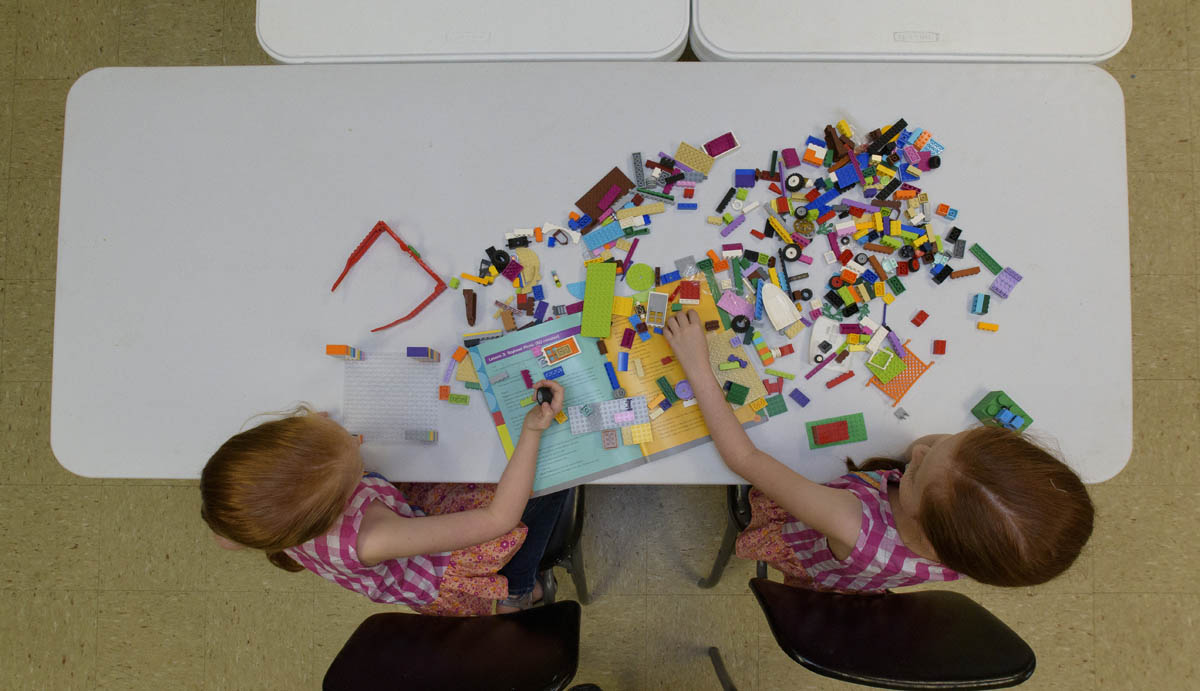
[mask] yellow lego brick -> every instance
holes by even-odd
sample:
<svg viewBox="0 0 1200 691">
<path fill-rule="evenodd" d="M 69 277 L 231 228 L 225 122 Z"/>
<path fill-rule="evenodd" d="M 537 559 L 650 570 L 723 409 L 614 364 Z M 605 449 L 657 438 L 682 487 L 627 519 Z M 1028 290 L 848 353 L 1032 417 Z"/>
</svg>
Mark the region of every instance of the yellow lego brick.
<svg viewBox="0 0 1200 691">
<path fill-rule="evenodd" d="M 860 341 L 860 334 L 851 333 L 847 335 L 846 341 L 850 344 L 858 344 Z"/>
<path fill-rule="evenodd" d="M 653 441 L 653 432 L 649 423 L 643 423 L 622 428 L 622 432 L 623 444 L 628 445 L 647 443 Z"/>
<path fill-rule="evenodd" d="M 849 124 L 843 119 L 837 123 L 836 128 L 839 133 L 849 139 L 853 139 L 853 131 Z"/>
<path fill-rule="evenodd" d="M 897 174 L 896 171 L 882 165 L 876 165 L 876 174 L 881 176 L 885 175 L 889 177 L 896 177 Z"/>
<path fill-rule="evenodd" d="M 773 266 L 768 268 L 769 273 L 769 277 L 772 283 L 778 287 L 782 288 L 779 281 L 776 269 Z"/>
<path fill-rule="evenodd" d="M 868 227 L 859 229 L 856 233 L 853 234 L 853 238 L 857 240 L 863 237 L 868 234 L 874 230 L 873 224 L 868 224 Z"/>
<path fill-rule="evenodd" d="M 615 212 L 615 216 L 619 221 L 629 217 L 641 215 L 648 215 L 662 213 L 666 210 L 663 202 L 652 203 L 630 208 L 620 209 Z"/>
<path fill-rule="evenodd" d="M 634 308 L 633 298 L 629 296 L 614 296 L 612 310 L 614 315 L 628 317 L 633 314 Z"/>
<path fill-rule="evenodd" d="M 930 239 L 927 233 L 912 241 L 914 245 L 919 246 L 930 240 Z"/>
<path fill-rule="evenodd" d="M 665 396 L 661 393 L 657 393 L 651 400 L 647 401 L 647 408 L 652 409 L 656 408 L 661 402 L 665 400 Z"/>
<path fill-rule="evenodd" d="M 785 230 L 780 222 L 773 216 L 768 216 L 768 224 L 786 244 L 794 244 L 790 234 Z"/>
<path fill-rule="evenodd" d="M 884 296 L 886 292 L 886 283 L 883 281 L 876 281 L 874 284 L 874 288 L 876 296 L 879 297 Z"/>
<path fill-rule="evenodd" d="M 743 424 L 760 418 L 756 413 L 748 404 L 734 409 L 734 414 L 738 421 Z"/>
<path fill-rule="evenodd" d="M 708 175 L 714 165 L 715 159 L 702 150 L 690 145 L 685 142 L 681 142 L 678 147 L 674 157 L 678 161 L 689 167 L 706 175 Z"/>
<path fill-rule="evenodd" d="M 890 225 L 889 234 L 895 236 L 899 236 L 902 232 L 906 232 L 901 230 L 901 223 L 897 220 L 891 220 Z"/>
<path fill-rule="evenodd" d="M 555 416 L 555 420 L 560 424 L 567 422 L 568 418 L 564 411 L 560 410 Z"/>
<path fill-rule="evenodd" d="M 985 322 L 977 322 L 977 329 L 982 330 L 993 332 L 997 332 L 999 327 L 997 324 Z"/>
<path fill-rule="evenodd" d="M 748 404 L 750 408 L 756 412 L 766 407 L 767 404 L 764 398 L 760 397 L 752 401 Z"/>
<path fill-rule="evenodd" d="M 725 225 L 724 220 L 719 216 L 708 216 L 706 220 L 708 224 L 720 226 Z"/>
<path fill-rule="evenodd" d="M 861 352 L 866 350 L 866 344 L 856 344 L 847 346 L 847 350 L 850 352 Z"/>
<path fill-rule="evenodd" d="M 873 219 L 867 219 L 859 222 L 854 225 L 857 230 L 866 230 L 868 231 L 877 229 L 875 223 Z"/>
<path fill-rule="evenodd" d="M 891 305 L 895 298 L 893 295 L 886 293 L 881 297 L 886 305 Z"/>
<path fill-rule="evenodd" d="M 909 165 L 906 170 L 909 174 L 915 177 L 920 177 L 921 173 L 920 169 L 913 165 Z"/>
<path fill-rule="evenodd" d="M 882 232 L 884 228 L 883 224 L 882 213 L 880 212 L 874 212 L 872 215 L 874 225 L 874 229 L 879 232 Z"/>
</svg>

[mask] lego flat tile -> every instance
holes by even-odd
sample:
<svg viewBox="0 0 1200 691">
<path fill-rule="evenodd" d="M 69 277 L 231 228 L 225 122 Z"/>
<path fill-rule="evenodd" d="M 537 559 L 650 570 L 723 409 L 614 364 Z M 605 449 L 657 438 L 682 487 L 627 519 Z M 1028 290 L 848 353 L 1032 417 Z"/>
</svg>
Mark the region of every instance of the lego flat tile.
<svg viewBox="0 0 1200 691">
<path fill-rule="evenodd" d="M 848 415 L 828 418 L 806 423 L 806 434 L 810 450 L 832 446 L 863 441 L 867 439 L 864 416 L 861 412 Z M 843 440 L 831 442 L 820 446 L 814 436 L 814 428 L 824 425 L 845 422 L 848 427 L 847 431 L 848 437 Z"/>
</svg>

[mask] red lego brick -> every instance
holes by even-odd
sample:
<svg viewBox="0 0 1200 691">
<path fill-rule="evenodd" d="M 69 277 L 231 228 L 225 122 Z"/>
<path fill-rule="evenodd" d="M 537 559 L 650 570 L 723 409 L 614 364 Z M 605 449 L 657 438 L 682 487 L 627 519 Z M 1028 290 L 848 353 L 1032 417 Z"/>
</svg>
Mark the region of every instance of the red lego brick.
<svg viewBox="0 0 1200 691">
<path fill-rule="evenodd" d="M 912 318 L 911 323 L 915 326 L 920 327 L 925 321 L 929 315 L 923 310 L 921 310 Z"/>
<path fill-rule="evenodd" d="M 694 196 L 694 188 L 684 188 L 684 197 L 691 200 Z"/>
<path fill-rule="evenodd" d="M 946 351 L 946 340 L 934 340 L 933 345 L 933 353 L 939 355 L 944 355 Z"/>
<path fill-rule="evenodd" d="M 847 421 L 843 420 L 837 422 L 814 426 L 812 430 L 815 443 L 819 446 L 844 441 L 849 439 L 849 427 Z"/>
</svg>

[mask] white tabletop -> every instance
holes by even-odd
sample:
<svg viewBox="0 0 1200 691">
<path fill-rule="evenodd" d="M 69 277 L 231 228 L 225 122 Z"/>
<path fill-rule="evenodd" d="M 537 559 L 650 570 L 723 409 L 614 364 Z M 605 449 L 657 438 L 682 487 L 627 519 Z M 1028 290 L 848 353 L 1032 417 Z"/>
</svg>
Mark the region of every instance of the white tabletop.
<svg viewBox="0 0 1200 691">
<path fill-rule="evenodd" d="M 1131 0 L 1007 0 L 1000 2 L 965 2 L 958 0 L 927 0 L 917 3 L 865 0 L 833 10 L 812 0 L 750 0 L 735 3 L 724 0 L 692 0 L 691 46 L 702 60 L 846 60 L 1099 62 L 1116 54 L 1128 41 L 1132 27 Z M 941 90 L 920 68 L 911 75 L 932 94 Z"/>
<path fill-rule="evenodd" d="M 450 291 L 408 324 L 374 335 L 367 331 L 408 311 L 432 282 L 381 240 L 335 294 L 328 291 L 349 253 L 378 219 L 388 220 L 443 276 L 470 270 L 509 229 L 563 221 L 573 202 L 615 164 L 628 168 L 630 152 L 672 151 L 681 138 L 697 145 L 731 129 L 743 148 L 721 160 L 697 193 L 700 211 L 664 213 L 638 247 L 638 260 L 668 266 L 682 254 L 700 255 L 721 240 L 704 219 L 731 183 L 733 168 L 767 165 L 771 149 L 797 145 L 824 124 L 847 116 L 858 128 L 882 126 L 901 116 L 932 131 L 945 148 L 943 169 L 927 175 L 926 189 L 957 207 L 965 236 L 1026 277 L 1008 301 L 993 299 L 994 335 L 977 331 L 965 305 L 970 292 L 986 292 L 987 273 L 935 288 L 924 276 L 909 280 L 889 319 L 927 360 L 931 338 L 946 338 L 950 347 L 901 404 L 912 416 L 904 422 L 863 376 L 828 391 L 822 375 L 800 385 L 814 403 L 751 430 L 756 443 L 817 480 L 836 476 L 839 456 L 896 453 L 917 434 L 961 429 L 974 421 L 968 409 L 990 389 L 1004 389 L 1035 418 L 1034 431 L 1050 436 L 1088 482 L 1109 479 L 1129 460 L 1132 438 L 1129 258 L 1122 93 L 1106 72 L 1082 65 L 926 65 L 922 73 L 957 97 L 932 99 L 922 90 L 844 90 L 843 85 L 879 83 L 880 65 L 578 63 L 98 69 L 81 77 L 68 97 L 63 160 L 53 374 L 51 445 L 63 466 L 87 476 L 195 478 L 209 455 L 253 414 L 305 401 L 338 414 L 343 365 L 322 353 L 325 343 L 350 343 L 369 353 L 430 344 L 449 354 L 466 328 L 460 294 Z M 365 446 L 368 464 L 396 480 L 494 481 L 505 461 L 484 404 L 475 393 L 470 407 L 443 406 L 440 442 L 434 449 Z M 709 444 L 608 479 L 628 483 L 724 483 L 736 481 Z M 813 453 L 802 450 L 800 422 L 858 411 L 866 413 L 869 442 Z M 577 84 L 619 84 L 622 107 L 580 107 L 562 100 Z M 540 257 L 567 282 L 583 277 L 578 248 L 538 249 Z M 481 305 L 512 294 L 498 284 L 480 292 Z M 919 330 L 905 321 L 920 307 L 932 316 Z M 546 279 L 551 302 L 574 301 Z M 477 328 L 493 327 L 491 312 L 483 308 Z M 773 107 L 749 106 L 769 90 Z M 756 245 L 744 230 L 728 239 Z"/>
<path fill-rule="evenodd" d="M 657 0 L 647 3 L 634 0 L 540 2 L 536 0 L 506 0 L 502 2 L 483 2 L 479 0 L 438 0 L 432 3 L 409 0 L 258 0 L 256 25 L 260 44 L 271 57 L 285 63 L 452 61 L 605 60 L 675 60 L 685 48 L 689 24 L 688 0 Z M 576 88 L 592 94 L 598 85 L 581 84 Z"/>
</svg>

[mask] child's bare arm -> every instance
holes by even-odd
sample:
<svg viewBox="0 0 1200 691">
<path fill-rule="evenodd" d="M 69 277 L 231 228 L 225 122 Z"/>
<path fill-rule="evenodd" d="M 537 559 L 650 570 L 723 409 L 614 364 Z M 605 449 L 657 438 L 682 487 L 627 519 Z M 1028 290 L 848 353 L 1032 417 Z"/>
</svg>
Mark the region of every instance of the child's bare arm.
<svg viewBox="0 0 1200 691">
<path fill-rule="evenodd" d="M 692 309 L 669 317 L 663 332 L 686 374 L 718 451 L 729 468 L 758 488 L 790 514 L 831 539 L 853 546 L 861 528 L 861 503 L 852 493 L 814 483 L 754 446 L 726 401 L 709 363 L 706 339 L 699 317 Z"/>
<path fill-rule="evenodd" d="M 390 559 L 454 550 L 482 543 L 500 536 L 517 527 L 532 490 L 541 435 L 562 408 L 564 392 L 560 384 L 550 381 L 536 383 L 535 389 L 545 387 L 553 392 L 553 401 L 535 406 L 525 418 L 522 433 L 497 486 L 492 502 L 486 507 L 450 514 L 412 518 L 401 517 L 382 505 L 373 504 L 367 509 L 365 521 L 370 520 L 372 524 L 359 532 L 358 560 L 366 566 Z"/>
</svg>

